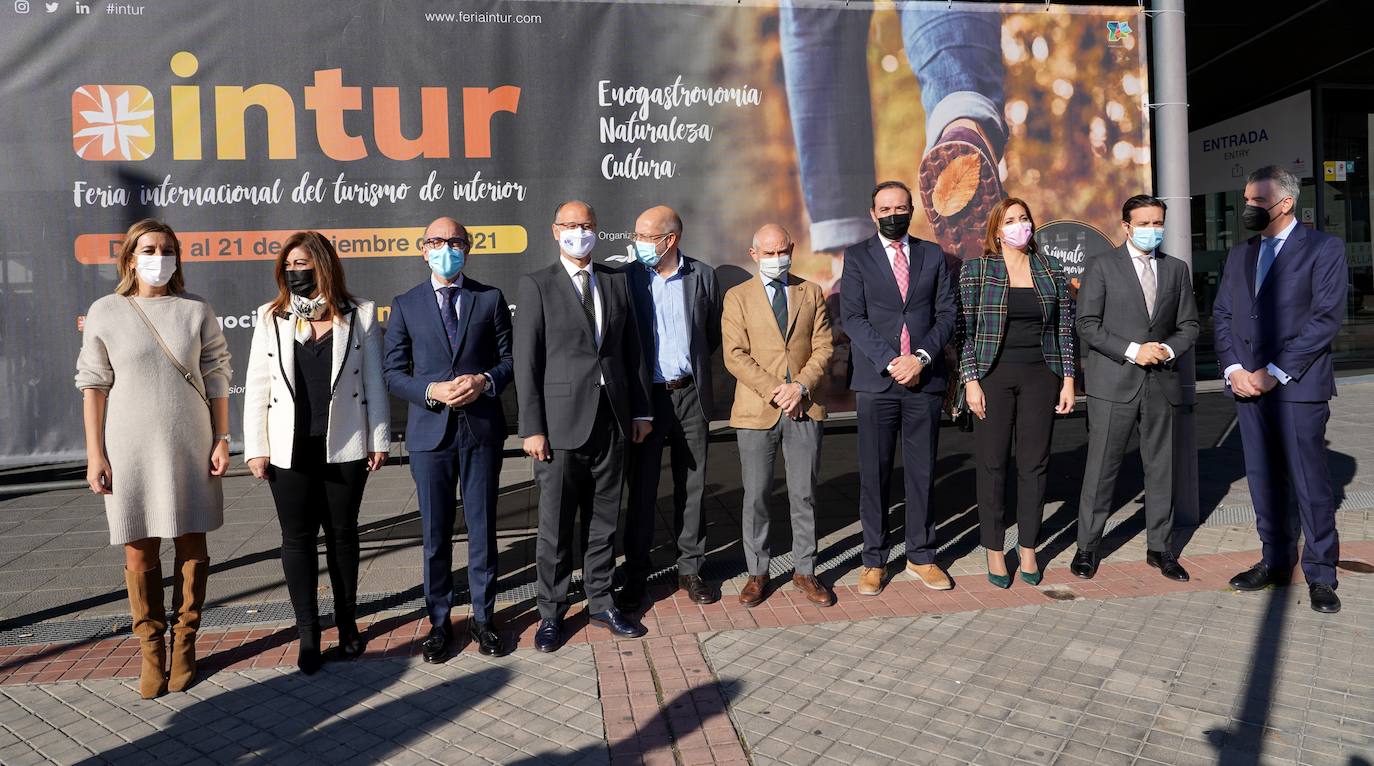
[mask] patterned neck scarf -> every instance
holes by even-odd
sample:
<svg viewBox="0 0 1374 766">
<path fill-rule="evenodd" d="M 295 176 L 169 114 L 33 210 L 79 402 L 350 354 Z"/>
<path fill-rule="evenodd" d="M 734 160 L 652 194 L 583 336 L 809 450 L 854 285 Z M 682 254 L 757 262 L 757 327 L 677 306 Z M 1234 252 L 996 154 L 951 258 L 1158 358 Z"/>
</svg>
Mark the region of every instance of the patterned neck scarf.
<svg viewBox="0 0 1374 766">
<path fill-rule="evenodd" d="M 323 295 L 310 299 L 293 294 L 290 297 L 290 312 L 294 320 L 294 336 L 296 341 L 302 343 L 308 342 L 312 337 L 310 321 L 322 318 L 325 313 L 326 300 Z"/>
</svg>

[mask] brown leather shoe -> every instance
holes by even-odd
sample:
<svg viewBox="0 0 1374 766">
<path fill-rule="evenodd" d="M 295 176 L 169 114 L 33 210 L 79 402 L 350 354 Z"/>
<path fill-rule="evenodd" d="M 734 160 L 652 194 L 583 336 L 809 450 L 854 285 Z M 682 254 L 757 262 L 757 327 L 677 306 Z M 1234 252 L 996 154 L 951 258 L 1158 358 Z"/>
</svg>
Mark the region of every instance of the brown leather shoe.
<svg viewBox="0 0 1374 766">
<path fill-rule="evenodd" d="M 738 598 L 739 603 L 748 608 L 754 607 L 761 603 L 765 597 L 767 577 L 750 575 L 740 592 Z"/>
<path fill-rule="evenodd" d="M 804 593 L 808 601 L 819 606 L 827 607 L 835 604 L 835 596 L 813 575 L 806 575 L 794 574 L 792 582 L 795 587 Z"/>
<path fill-rule="evenodd" d="M 858 594 L 868 596 L 875 596 L 880 594 L 884 586 L 883 579 L 884 569 L 880 567 L 862 567 L 859 582 L 857 589 Z"/>
<path fill-rule="evenodd" d="M 922 582 L 925 587 L 935 590 L 952 590 L 953 582 L 943 570 L 936 564 L 929 564 L 919 565 L 908 562 L 905 570 L 908 575 Z"/>
</svg>

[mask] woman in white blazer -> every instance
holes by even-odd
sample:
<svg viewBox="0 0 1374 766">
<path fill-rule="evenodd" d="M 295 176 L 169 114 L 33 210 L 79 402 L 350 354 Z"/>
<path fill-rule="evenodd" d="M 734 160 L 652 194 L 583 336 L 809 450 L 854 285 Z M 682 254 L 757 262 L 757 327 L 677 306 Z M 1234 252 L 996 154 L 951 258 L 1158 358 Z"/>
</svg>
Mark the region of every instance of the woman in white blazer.
<svg viewBox="0 0 1374 766">
<path fill-rule="evenodd" d="M 367 646 L 355 623 L 359 556 L 357 517 L 368 473 L 384 466 L 390 447 L 389 401 L 382 377 L 382 335 L 373 302 L 353 298 L 347 291 L 342 266 L 332 243 L 317 231 L 295 233 L 284 242 L 274 266 L 278 296 L 257 310 L 245 391 L 245 457 L 255 477 L 269 481 L 282 531 L 281 559 L 299 633 L 298 668 L 309 676 L 322 665 L 317 598 L 318 563 L 317 536 L 323 527 L 339 642 L 334 654 L 343 660 L 358 657 Z"/>
</svg>

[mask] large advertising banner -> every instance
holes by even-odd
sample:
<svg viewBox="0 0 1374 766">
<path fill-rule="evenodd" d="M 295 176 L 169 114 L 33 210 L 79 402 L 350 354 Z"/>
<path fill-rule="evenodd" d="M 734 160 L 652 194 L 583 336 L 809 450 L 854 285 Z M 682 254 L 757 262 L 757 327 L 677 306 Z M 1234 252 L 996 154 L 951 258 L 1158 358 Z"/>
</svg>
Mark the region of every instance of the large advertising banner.
<svg viewBox="0 0 1374 766">
<path fill-rule="evenodd" d="M 1038 221 L 1072 220 L 1111 232 L 1124 197 L 1151 189 L 1144 22 L 1137 8 L 930 2 L 477 2 L 336 0 L 330 3 L 44 0 L 2 0 L 0 18 L 0 466 L 79 458 L 83 453 L 80 395 L 72 385 L 84 311 L 117 283 L 114 261 L 121 234 L 136 219 L 158 217 L 179 231 L 188 290 L 207 299 L 218 314 L 236 363 L 230 410 L 239 444 L 242 384 L 255 308 L 273 296 L 273 260 L 287 235 L 303 228 L 325 232 L 343 256 L 350 291 L 376 301 L 383 322 L 392 298 L 428 277 L 418 241 L 428 221 L 447 214 L 466 224 L 474 239 L 467 272 L 515 299 L 517 279 L 558 257 L 550 223 L 559 201 L 581 198 L 596 207 L 600 225 L 596 260 L 633 267 L 629 244 L 635 216 L 650 205 L 670 204 L 686 222 L 681 250 L 719 268 L 727 286 L 749 278 L 751 235 L 764 223 L 779 222 L 794 235 L 796 273 L 837 291 L 844 247 L 874 234 L 868 197 L 876 180 L 904 179 L 916 193 L 913 235 L 939 241 L 954 259 L 979 255 L 988 209 L 1005 193 L 1025 198 Z M 826 397 L 844 408 L 847 357 L 842 336 Z"/>
</svg>

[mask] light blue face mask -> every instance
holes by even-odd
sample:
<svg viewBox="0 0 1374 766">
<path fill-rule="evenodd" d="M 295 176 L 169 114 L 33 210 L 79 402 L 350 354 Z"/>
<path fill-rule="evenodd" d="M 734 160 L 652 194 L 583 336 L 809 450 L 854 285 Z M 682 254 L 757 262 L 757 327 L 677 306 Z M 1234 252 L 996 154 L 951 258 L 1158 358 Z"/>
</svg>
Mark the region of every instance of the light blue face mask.
<svg viewBox="0 0 1374 766">
<path fill-rule="evenodd" d="M 635 256 L 641 263 L 650 268 L 654 268 L 661 259 L 662 255 L 657 250 L 657 243 L 634 241 Z"/>
<path fill-rule="evenodd" d="M 1164 236 L 1163 227 L 1139 227 L 1133 226 L 1131 230 L 1131 242 L 1141 251 L 1147 253 L 1152 252 L 1162 243 Z"/>
<path fill-rule="evenodd" d="M 446 244 L 440 248 L 430 249 L 427 254 L 427 261 L 432 271 L 445 280 L 452 280 L 463 268 L 465 261 L 465 253 L 461 250 L 457 250 Z"/>
</svg>

